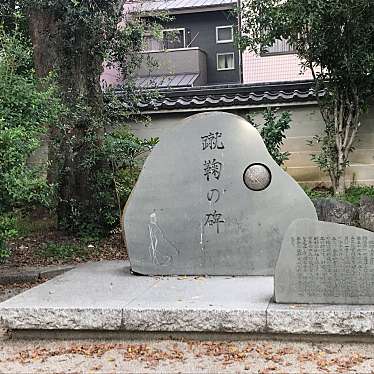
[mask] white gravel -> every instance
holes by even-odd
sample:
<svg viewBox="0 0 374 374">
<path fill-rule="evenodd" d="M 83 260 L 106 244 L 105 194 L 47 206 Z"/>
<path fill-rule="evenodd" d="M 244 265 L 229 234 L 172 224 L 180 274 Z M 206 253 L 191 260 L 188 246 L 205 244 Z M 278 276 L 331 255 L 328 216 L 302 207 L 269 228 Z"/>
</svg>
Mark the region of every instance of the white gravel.
<svg viewBox="0 0 374 374">
<path fill-rule="evenodd" d="M 374 373 L 374 345 L 354 343 L 347 344 L 325 343 L 309 343 L 285 341 L 264 341 L 254 340 L 231 342 L 183 341 L 167 340 L 148 341 L 92 340 L 69 341 L 47 340 L 36 341 L 24 340 L 0 340 L 0 373 L 150 373 L 235 373 L 239 372 L 256 373 Z"/>
</svg>

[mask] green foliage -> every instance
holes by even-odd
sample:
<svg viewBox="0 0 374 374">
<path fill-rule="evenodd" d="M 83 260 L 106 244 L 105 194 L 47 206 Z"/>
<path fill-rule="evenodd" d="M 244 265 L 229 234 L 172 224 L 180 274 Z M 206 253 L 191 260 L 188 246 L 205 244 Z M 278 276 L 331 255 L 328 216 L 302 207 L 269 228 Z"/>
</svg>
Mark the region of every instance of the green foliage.
<svg viewBox="0 0 374 374">
<path fill-rule="evenodd" d="M 266 146 L 273 159 L 277 162 L 278 165 L 283 165 L 285 161 L 289 159 L 289 152 L 282 152 L 281 148 L 286 137 L 285 132 L 290 128 L 291 120 L 291 116 L 289 112 L 282 112 L 278 117 L 278 110 L 270 108 L 266 108 L 262 113 L 263 119 L 262 125 L 255 123 L 254 117 L 250 114 L 247 115 L 247 119 L 253 126 L 259 130 L 260 134 L 263 139 Z"/>
<path fill-rule="evenodd" d="M 24 209 L 20 209 L 5 213 L 0 214 L 0 227 L 7 227 L 4 237 L 7 239 L 12 238 L 20 238 L 28 236 L 33 234 L 40 233 L 44 233 L 53 230 L 55 230 L 56 226 L 55 219 L 51 216 L 49 211 L 45 210 L 41 211 L 34 211 L 32 215 Z M 6 226 L 5 223 L 1 225 L 1 222 L 6 222 Z"/>
<path fill-rule="evenodd" d="M 303 187 L 304 191 L 309 197 L 311 199 L 323 198 L 332 196 L 332 191 L 328 189 L 318 189 L 307 187 Z"/>
<path fill-rule="evenodd" d="M 117 130 L 104 136 L 103 142 L 99 146 L 92 144 L 95 148 L 95 152 L 87 152 L 81 164 L 86 170 L 85 178 L 87 178 L 91 186 L 90 192 L 94 195 L 97 200 L 97 210 L 91 210 L 87 207 L 78 206 L 78 201 L 70 200 L 69 203 L 70 210 L 63 221 L 60 221 L 60 229 L 70 232 L 77 233 L 84 236 L 88 235 L 98 237 L 102 236 L 117 226 L 124 206 L 138 177 L 140 169 L 139 164 L 142 155 L 151 150 L 158 140 L 153 138 L 149 139 L 139 139 L 134 135 L 125 130 Z M 93 164 L 100 162 L 100 160 L 106 160 L 104 166 L 97 170 L 94 174 L 90 173 Z"/>
<path fill-rule="evenodd" d="M 362 197 L 365 196 L 369 196 L 374 197 L 374 187 L 372 186 L 351 186 L 345 190 L 344 199 L 349 202 L 355 205 L 359 204 Z"/>
<path fill-rule="evenodd" d="M 242 35 L 239 42 L 242 48 L 248 47 L 258 53 L 263 52 L 278 39 L 287 39 L 297 52 L 302 62 L 302 69 L 311 69 L 314 79 L 317 98 L 325 124 L 325 131 L 318 139 L 322 147 L 320 155 L 314 155 L 314 159 L 321 168 L 329 173 L 334 193 L 341 193 L 344 189 L 342 185 L 349 155 L 353 150 L 355 138 L 360 127 L 360 116 L 365 112 L 374 92 L 374 9 L 372 0 L 266 0 L 251 0 L 242 2 L 241 13 L 243 22 Z"/>
<path fill-rule="evenodd" d="M 333 124 L 327 123 L 324 130 L 323 134 L 313 136 L 312 140 L 307 140 L 306 142 L 308 146 L 313 147 L 319 146 L 319 151 L 311 153 L 311 160 L 316 163 L 321 170 L 327 172 L 332 177 L 339 174 L 338 167 L 338 163 L 336 162 L 337 154 L 336 142 L 335 133 L 335 128 Z M 347 158 L 342 166 L 346 167 L 350 164 Z M 352 147 L 350 151 L 351 152 L 355 149 Z"/>
<path fill-rule="evenodd" d="M 16 218 L 10 214 L 0 214 L 0 263 L 3 263 L 6 259 L 10 257 L 11 252 L 6 246 L 6 240 L 10 239 L 17 236 L 18 232 L 15 228 L 16 224 Z"/>
<path fill-rule="evenodd" d="M 6 213 L 8 214 L 1 214 L 0 217 L 0 240 L 6 240 L 17 237 L 19 235 L 19 231 L 17 229 L 17 218 L 14 214 L 10 213 Z"/>
<path fill-rule="evenodd" d="M 27 40 L 17 28 L 11 33 L 6 33 L 0 24 L 0 166 L 0 263 L 10 256 L 10 251 L 6 246 L 6 241 L 18 235 L 17 218 L 12 212 L 15 208 L 29 208 L 42 205 L 47 207 L 51 206 L 52 198 L 52 187 L 46 182 L 44 165 L 34 166 L 29 162 L 30 156 L 41 146 L 41 140 L 47 129 L 47 125 L 52 124 L 57 120 L 61 107 L 56 95 L 55 88 L 49 80 L 39 80 L 35 77 L 32 67 L 32 52 Z"/>
<path fill-rule="evenodd" d="M 116 192 L 120 203 L 122 208 L 123 208 L 131 193 L 138 179 L 139 175 L 141 171 L 141 167 L 137 165 L 133 166 L 134 167 L 123 168 L 119 170 L 115 173 L 115 178 Z"/>
<path fill-rule="evenodd" d="M 110 177 L 114 184 L 116 193 L 117 205 L 120 214 L 137 180 L 140 170 L 140 164 L 142 160 L 142 156 L 148 152 L 159 142 L 159 138 L 141 139 L 126 130 L 118 130 L 105 137 L 104 147 L 105 157 L 109 160 L 111 167 L 111 172 Z"/>
<path fill-rule="evenodd" d="M 359 205 L 360 201 L 363 196 L 370 196 L 374 197 L 374 186 L 350 186 L 345 192 L 337 197 L 339 199 L 350 203 L 355 205 Z M 333 197 L 333 191 L 330 189 L 319 189 L 304 187 L 305 193 L 312 199 Z"/>
<path fill-rule="evenodd" d="M 4 242 L 0 240 L 0 264 L 1 264 L 5 263 L 7 259 L 11 256 L 11 252 L 10 249 L 5 246 L 5 242 Z"/>
<path fill-rule="evenodd" d="M 139 138 L 125 129 L 120 129 L 112 133 L 106 135 L 104 144 L 105 148 L 105 154 L 108 160 L 109 159 L 115 170 L 119 170 L 126 167 L 130 168 L 135 166 L 139 157 L 150 151 L 157 144 L 159 140 L 158 138 L 142 139 Z"/>
<path fill-rule="evenodd" d="M 120 158 L 113 156 L 117 153 L 126 158 L 120 161 L 125 164 L 132 155 L 124 155 L 122 149 L 108 149 L 108 139 L 105 135 L 107 129 L 114 129 L 139 113 L 139 102 L 154 97 L 154 92 L 138 90 L 135 86 L 134 75 L 143 58 L 141 53 L 144 33 L 152 33 L 155 23 L 149 24 L 142 19 L 123 15 L 123 0 L 97 1 L 27 0 L 26 5 L 39 12 L 41 4 L 54 24 L 54 32 L 50 47 L 55 56 L 54 66 L 58 74 L 64 103 L 68 109 L 67 114 L 62 120 L 54 136 L 54 149 L 58 189 L 57 215 L 59 228 L 74 233 L 86 234 L 94 232 L 98 235 L 103 235 L 118 225 L 120 201 L 118 182 L 113 175 Z M 115 66 L 119 71 L 124 83 L 120 88 L 121 100 L 110 90 L 104 93 L 100 86 L 100 77 L 104 63 L 108 66 Z"/>
<path fill-rule="evenodd" d="M 20 33 L 16 31 L 10 35 L 5 34 L 4 30 L 0 28 L 0 160 L 0 211 L 12 210 L 14 207 L 38 205 L 50 206 L 51 200 L 51 186 L 47 185 L 42 166 L 32 166 L 29 162 L 30 156 L 40 147 L 42 136 L 46 133 L 46 124 L 51 124 L 57 120 L 60 108 L 59 102 L 55 97 L 55 88 L 47 81 L 43 81 L 43 89 L 40 89 L 41 82 L 36 79 L 31 68 L 31 49 L 27 42 Z"/>
<path fill-rule="evenodd" d="M 265 2 L 261 0 L 251 0 L 242 3 L 243 35 L 240 41 L 242 48 L 247 47 L 257 52 L 265 51 L 277 39 L 283 38 L 288 39 L 304 62 L 305 67 L 318 67 L 318 78 L 321 82 L 325 82 L 332 87 L 348 88 L 349 84 L 354 82 L 361 85 L 365 92 L 359 95 L 364 98 L 366 94 L 371 94 L 374 72 L 373 43 L 374 31 L 372 27 L 374 16 L 374 11 L 371 0 L 287 0 L 283 1 L 275 0 L 269 0 Z"/>
<path fill-rule="evenodd" d="M 113 129 L 140 114 L 139 101 L 148 101 L 156 95 L 155 91 L 142 91 L 136 88 L 133 79 L 137 69 L 143 58 L 142 50 L 144 35 L 157 32 L 157 15 L 148 23 L 143 18 L 131 17 L 123 14 L 123 0 L 90 0 L 86 1 L 74 0 L 5 0 L 0 6 L 1 10 L 8 12 L 16 10 L 27 18 L 33 42 L 36 70 L 41 74 L 50 71 L 55 71 L 64 109 L 64 114 L 56 125 L 50 128 L 50 164 L 49 175 L 56 184 L 56 212 L 58 219 L 58 228 L 73 233 L 102 235 L 107 233 L 119 222 L 120 190 L 116 177 L 118 164 L 128 162 L 127 158 L 119 162 L 115 157 L 116 149 L 109 150 L 106 132 Z M 125 83 L 120 88 L 120 99 L 110 90 L 103 92 L 100 83 L 100 78 L 104 64 L 116 67 Z M 122 178 L 123 182 L 130 183 L 129 178 Z M 129 187 L 125 185 L 124 190 L 128 191 Z"/>
<path fill-rule="evenodd" d="M 41 249 L 37 254 L 41 257 L 51 259 L 59 261 L 60 260 L 64 261 L 73 260 L 77 258 L 84 259 L 88 254 L 88 248 L 84 248 L 83 246 L 75 244 L 57 243 L 48 243 L 45 247 Z"/>
</svg>

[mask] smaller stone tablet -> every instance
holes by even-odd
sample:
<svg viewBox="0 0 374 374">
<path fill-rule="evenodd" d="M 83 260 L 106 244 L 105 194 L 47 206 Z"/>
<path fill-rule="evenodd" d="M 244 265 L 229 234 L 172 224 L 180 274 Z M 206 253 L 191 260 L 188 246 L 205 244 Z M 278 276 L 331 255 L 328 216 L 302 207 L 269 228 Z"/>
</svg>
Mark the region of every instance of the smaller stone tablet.
<svg viewBox="0 0 374 374">
<path fill-rule="evenodd" d="M 374 233 L 354 227 L 338 224 L 306 219 L 298 219 L 291 224 L 284 237 L 275 272 L 275 302 L 281 303 L 332 304 L 374 304 Z"/>
</svg>

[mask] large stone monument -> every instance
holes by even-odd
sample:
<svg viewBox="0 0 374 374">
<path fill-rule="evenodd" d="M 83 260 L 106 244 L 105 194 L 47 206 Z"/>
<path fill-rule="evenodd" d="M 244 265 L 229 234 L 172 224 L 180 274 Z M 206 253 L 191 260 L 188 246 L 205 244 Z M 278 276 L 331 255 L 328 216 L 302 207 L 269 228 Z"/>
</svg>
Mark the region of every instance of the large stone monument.
<svg viewBox="0 0 374 374">
<path fill-rule="evenodd" d="M 330 223 L 305 219 L 298 219 L 290 226 L 285 235 L 276 268 L 275 277 L 275 301 L 279 303 L 335 304 L 374 304 L 374 233 L 354 227 L 334 223 Z"/>
<path fill-rule="evenodd" d="M 274 162 L 267 150 L 258 131 L 242 118 L 228 113 L 213 112 L 195 115 L 182 121 L 172 130 L 164 135 L 146 161 L 138 181 L 125 208 L 123 222 L 125 238 L 133 271 L 141 274 L 158 275 L 273 275 L 283 236 L 291 222 L 298 218 L 318 219 L 313 204 L 294 180 Z"/>
</svg>

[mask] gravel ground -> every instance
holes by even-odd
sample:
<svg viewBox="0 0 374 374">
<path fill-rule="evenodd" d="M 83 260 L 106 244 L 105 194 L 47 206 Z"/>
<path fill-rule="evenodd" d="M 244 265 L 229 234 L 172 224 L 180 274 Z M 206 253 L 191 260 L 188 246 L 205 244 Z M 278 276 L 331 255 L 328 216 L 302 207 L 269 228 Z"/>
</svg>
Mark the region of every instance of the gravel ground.
<svg viewBox="0 0 374 374">
<path fill-rule="evenodd" d="M 344 343 L 306 343 L 290 341 L 268 341 L 255 340 L 231 342 L 227 341 L 213 341 L 161 340 L 150 341 L 90 340 L 8 340 L 5 332 L 0 329 L 0 373 L 146 373 L 263 373 L 370 373 L 374 374 L 374 344 Z M 33 286 L 33 284 L 21 284 L 0 288 L 0 302 Z"/>
<path fill-rule="evenodd" d="M 374 373 L 374 345 L 366 344 L 357 344 L 307 343 L 283 341 L 251 341 L 225 342 L 160 340 L 156 341 L 95 341 L 91 340 L 73 341 L 60 341 L 0 340 L 0 373 L 156 373 L 235 373 L 239 372 L 252 373 Z"/>
</svg>

